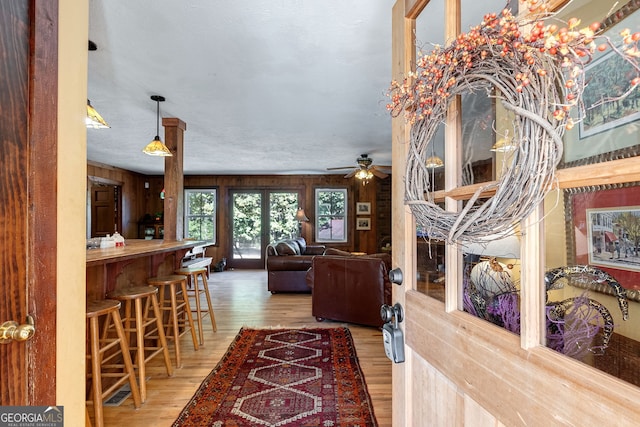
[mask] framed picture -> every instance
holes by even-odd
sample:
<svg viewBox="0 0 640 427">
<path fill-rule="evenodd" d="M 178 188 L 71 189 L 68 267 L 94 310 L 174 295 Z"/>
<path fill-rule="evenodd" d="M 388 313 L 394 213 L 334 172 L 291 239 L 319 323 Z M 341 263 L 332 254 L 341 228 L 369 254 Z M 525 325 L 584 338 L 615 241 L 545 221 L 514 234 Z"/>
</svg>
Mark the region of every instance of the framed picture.
<svg viewBox="0 0 640 427">
<path fill-rule="evenodd" d="M 564 168 L 603 162 L 615 159 L 640 156 L 640 91 L 636 89 L 622 100 L 606 102 L 604 101 L 620 96 L 631 88 L 629 74 L 630 65 L 609 47 L 604 53 L 596 52 L 592 61 L 584 69 L 585 88 L 582 95 L 583 113 L 571 112 L 572 116 L 582 115 L 576 127 L 564 134 L 564 149 L 563 160 L 559 167 Z M 621 42 L 620 33 L 623 28 L 637 28 L 640 24 L 640 2 L 628 2 L 603 22 L 601 27 L 604 35 L 610 38 L 613 43 Z"/>
<path fill-rule="evenodd" d="M 370 215 L 371 213 L 371 203 L 369 202 L 357 202 L 356 205 L 356 215 Z"/>
<path fill-rule="evenodd" d="M 356 221 L 356 230 L 370 230 L 371 228 L 370 218 L 368 217 L 358 217 Z"/>
<path fill-rule="evenodd" d="M 576 188 L 565 190 L 565 207 L 567 234 L 567 259 L 569 265 L 593 265 L 609 273 L 625 288 L 634 291 L 629 294 L 630 299 L 640 294 L 640 182 L 626 184 Z M 607 286 L 598 286 L 594 284 L 593 289 L 601 292 L 606 291 Z"/>
</svg>

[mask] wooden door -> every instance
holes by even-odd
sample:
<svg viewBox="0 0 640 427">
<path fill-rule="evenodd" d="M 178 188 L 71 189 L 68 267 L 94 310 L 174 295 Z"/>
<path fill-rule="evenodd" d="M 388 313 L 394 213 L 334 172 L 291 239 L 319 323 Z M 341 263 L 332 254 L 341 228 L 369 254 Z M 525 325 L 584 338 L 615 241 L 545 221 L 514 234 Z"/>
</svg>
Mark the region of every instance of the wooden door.
<svg viewBox="0 0 640 427">
<path fill-rule="evenodd" d="M 452 245 L 446 245 L 446 294 L 444 303 L 416 290 L 416 228 L 409 207 L 405 205 L 404 172 L 410 131 L 403 117 L 392 120 L 393 162 L 393 265 L 404 270 L 403 286 L 394 286 L 393 299 L 404 306 L 405 362 L 393 366 L 393 426 L 494 426 L 603 425 L 636 426 L 640 417 L 640 388 L 632 386 L 546 347 L 544 270 L 549 261 L 545 242 L 558 243 L 550 238 L 554 228 L 545 228 L 549 206 L 541 206 L 519 225 L 523 231 L 521 245 L 520 336 L 462 311 L 462 254 Z M 452 40 L 460 30 L 460 0 L 398 0 L 393 8 L 393 78 L 401 82 L 415 62 L 415 19 L 426 5 L 444 5 L 446 39 Z M 557 171 L 559 188 L 569 188 L 579 185 L 623 184 L 637 180 L 640 175 L 640 163 L 635 157 Z M 445 190 L 445 203 L 449 211 L 454 211 L 459 200 L 468 200 L 474 191 L 460 186 L 455 172 L 460 170 L 460 103 L 453 102 L 446 120 L 445 148 Z M 600 0 L 579 0 L 580 5 L 586 8 L 605 5 Z"/>
<path fill-rule="evenodd" d="M 0 2 L 0 134 L 0 198 L 0 251 L 2 262 L 0 270 L 0 322 L 13 321 L 23 324 L 29 314 L 35 321 L 36 333 L 28 342 L 11 341 L 0 345 L 0 406 L 27 405 L 48 406 L 56 404 L 56 229 L 57 73 L 58 1 L 14 0 Z"/>
<path fill-rule="evenodd" d="M 94 185 L 91 189 L 91 237 L 103 237 L 109 234 L 113 234 L 117 226 L 116 222 L 117 218 L 116 202 L 115 201 L 116 194 L 114 186 Z"/>
</svg>

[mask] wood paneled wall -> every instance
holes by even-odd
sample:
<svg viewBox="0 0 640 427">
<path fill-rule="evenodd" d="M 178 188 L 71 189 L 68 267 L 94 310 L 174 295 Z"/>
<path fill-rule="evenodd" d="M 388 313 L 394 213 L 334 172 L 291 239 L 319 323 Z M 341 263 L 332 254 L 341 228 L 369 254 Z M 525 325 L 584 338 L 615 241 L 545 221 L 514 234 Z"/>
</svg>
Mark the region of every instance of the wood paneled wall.
<svg viewBox="0 0 640 427">
<path fill-rule="evenodd" d="M 230 259 L 231 253 L 228 215 L 229 207 L 229 191 L 241 189 L 278 189 L 297 190 L 301 192 L 300 206 L 304 208 L 310 222 L 303 225 L 303 235 L 310 244 L 314 242 L 315 231 L 313 227 L 315 217 L 314 194 L 316 188 L 324 187 L 349 188 L 349 240 L 347 244 L 331 246 L 345 250 L 372 253 L 379 252 L 382 245 L 390 241 L 391 229 L 391 177 L 382 180 L 375 178 L 364 186 L 354 178 L 346 179 L 341 175 L 224 175 L 184 176 L 184 188 L 218 188 L 218 244 L 207 249 L 207 256 L 213 257 L 214 263 L 225 257 Z M 164 187 L 164 176 L 150 176 L 88 161 L 88 180 L 121 186 L 122 200 L 123 236 L 129 239 L 138 238 L 138 222 L 147 214 L 153 215 L 163 211 L 163 201 L 160 197 L 160 193 Z M 371 220 L 371 230 L 355 230 L 355 207 L 357 202 L 370 202 L 372 211 Z"/>
<path fill-rule="evenodd" d="M 208 248 L 207 255 L 213 257 L 215 263 L 223 257 L 230 258 L 231 254 L 229 222 L 229 190 L 240 189 L 278 189 L 299 190 L 301 194 L 300 204 L 311 222 L 303 224 L 302 234 L 309 243 L 314 243 L 315 230 L 313 226 L 315 217 L 314 194 L 316 188 L 347 187 L 349 191 L 348 223 L 351 225 L 348 244 L 330 246 L 345 250 L 371 253 L 380 252 L 380 243 L 385 236 L 381 233 L 390 233 L 390 203 L 377 203 L 390 198 L 390 185 L 376 178 L 364 186 L 354 179 L 346 179 L 341 175 L 258 175 L 254 176 L 185 176 L 184 188 L 218 188 L 219 215 L 218 220 L 218 245 Z M 372 207 L 371 230 L 355 230 L 355 206 L 357 202 L 370 202 Z"/>
</svg>

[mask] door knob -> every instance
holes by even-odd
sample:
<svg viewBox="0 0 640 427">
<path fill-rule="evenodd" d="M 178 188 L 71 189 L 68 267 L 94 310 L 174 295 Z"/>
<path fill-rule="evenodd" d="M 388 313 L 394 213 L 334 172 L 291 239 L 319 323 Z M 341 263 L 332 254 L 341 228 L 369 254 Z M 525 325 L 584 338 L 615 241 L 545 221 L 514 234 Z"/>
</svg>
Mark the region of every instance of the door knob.
<svg viewBox="0 0 640 427">
<path fill-rule="evenodd" d="M 13 340 L 18 341 L 25 341 L 30 339 L 35 333 L 35 325 L 33 317 L 27 314 L 26 324 L 19 324 L 14 321 L 7 321 L 0 325 L 0 344 L 6 344 Z"/>
<path fill-rule="evenodd" d="M 403 274 L 401 269 L 400 268 L 396 268 L 389 271 L 388 274 L 389 280 L 393 283 L 398 284 L 396 285 L 401 285 L 403 281 Z"/>
</svg>

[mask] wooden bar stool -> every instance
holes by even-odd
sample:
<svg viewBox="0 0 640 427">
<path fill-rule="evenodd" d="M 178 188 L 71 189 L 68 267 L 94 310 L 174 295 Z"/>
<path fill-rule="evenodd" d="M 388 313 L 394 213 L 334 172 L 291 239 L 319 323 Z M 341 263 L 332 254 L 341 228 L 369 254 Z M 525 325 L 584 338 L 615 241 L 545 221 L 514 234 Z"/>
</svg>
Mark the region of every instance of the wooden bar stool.
<svg viewBox="0 0 640 427">
<path fill-rule="evenodd" d="M 167 375 L 172 377 L 173 373 L 167 342 L 164 331 L 164 326 L 157 296 L 159 290 L 154 286 L 147 286 L 143 285 L 118 289 L 108 294 L 108 297 L 124 303 L 124 315 L 122 323 L 128 338 L 135 332 L 136 342 L 134 346 L 129 342 L 130 351 L 135 351 L 134 366 L 138 371 L 139 386 L 141 401 L 146 402 L 146 363 L 158 354 L 163 353 Z M 150 344 L 152 341 L 155 345 Z"/>
<path fill-rule="evenodd" d="M 176 359 L 176 367 L 181 367 L 180 343 L 179 338 L 189 330 L 191 333 L 194 350 L 198 350 L 199 346 L 195 331 L 194 324 L 187 292 L 187 281 L 185 275 L 170 275 L 166 276 L 153 277 L 146 280 L 148 284 L 159 288 L 159 293 L 160 307 L 162 311 L 167 311 L 169 314 L 165 332 L 167 339 L 173 339 Z M 182 316 L 186 316 L 186 321 Z M 180 330 L 181 325 L 184 328 Z"/>
<path fill-rule="evenodd" d="M 217 327 L 213 310 L 207 279 L 207 268 L 201 267 L 184 267 L 175 271 L 176 274 L 186 276 L 188 280 L 188 284 L 187 291 L 189 296 L 193 296 L 195 301 L 195 310 L 193 311 L 196 315 L 196 321 L 198 324 L 200 344 L 204 344 L 203 327 L 203 317 L 209 315 L 212 325 L 213 331 L 217 332 Z M 205 294 L 207 307 L 205 311 L 201 307 L 201 294 Z"/>
<path fill-rule="evenodd" d="M 92 399 L 86 402 L 94 404 L 94 423 L 96 427 L 104 426 L 103 415 L 103 399 L 128 381 L 131 389 L 134 407 L 139 408 L 141 404 L 141 400 L 131 359 L 119 311 L 121 304 L 118 300 L 105 300 L 88 302 L 86 306 L 86 317 L 88 321 L 89 341 L 89 352 L 86 358 L 91 361 L 91 370 L 89 376 L 92 382 Z M 105 329 L 112 323 L 116 332 L 116 338 L 108 338 Z M 107 388 L 103 391 L 103 378 L 112 378 L 114 382 L 108 384 Z M 104 319 L 102 335 L 100 329 L 100 319 Z M 121 354 L 123 363 L 116 363 Z"/>
</svg>

